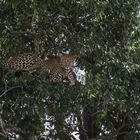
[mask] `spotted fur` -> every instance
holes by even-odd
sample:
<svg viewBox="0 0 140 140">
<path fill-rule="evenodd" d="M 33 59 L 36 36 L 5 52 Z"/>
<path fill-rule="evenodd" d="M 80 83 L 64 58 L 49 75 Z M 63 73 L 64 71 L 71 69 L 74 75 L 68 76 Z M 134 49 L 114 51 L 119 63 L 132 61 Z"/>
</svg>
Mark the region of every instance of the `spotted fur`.
<svg viewBox="0 0 140 140">
<path fill-rule="evenodd" d="M 6 66 L 10 69 L 12 69 L 18 71 L 29 71 L 34 69 L 38 67 L 40 65 L 36 64 L 38 63 L 39 58 L 34 55 L 31 53 L 26 53 L 22 54 L 18 54 L 14 56 L 9 58 L 6 64 Z"/>
<path fill-rule="evenodd" d="M 74 60 L 72 55 L 68 55 L 68 54 L 64 56 L 65 61 L 63 61 L 63 55 L 61 56 L 56 56 L 51 58 L 47 60 L 45 65 L 42 66 L 43 70 L 47 71 L 49 74 L 53 82 L 54 81 L 61 81 L 63 78 L 63 80 L 67 79 L 70 83 L 72 85 L 76 84 L 75 83 L 75 76 L 72 70 L 72 67 L 75 61 L 75 58 Z M 69 59 L 73 58 L 72 59 L 72 60 Z"/>
<path fill-rule="evenodd" d="M 53 82 L 58 82 L 63 80 L 68 79 L 68 80 L 72 86 L 75 82 L 74 73 L 73 75 L 72 67 L 75 61 L 76 57 L 72 55 L 66 54 L 68 55 L 55 56 L 46 60 L 46 61 L 42 59 L 31 53 L 26 53 L 22 54 L 18 54 L 8 59 L 8 60 L 6 64 L 9 67 L 7 68 L 13 69 L 17 71 L 30 71 L 28 72 L 36 71 L 36 69 L 40 69 L 40 70 L 45 72 L 49 74 L 50 78 Z"/>
</svg>

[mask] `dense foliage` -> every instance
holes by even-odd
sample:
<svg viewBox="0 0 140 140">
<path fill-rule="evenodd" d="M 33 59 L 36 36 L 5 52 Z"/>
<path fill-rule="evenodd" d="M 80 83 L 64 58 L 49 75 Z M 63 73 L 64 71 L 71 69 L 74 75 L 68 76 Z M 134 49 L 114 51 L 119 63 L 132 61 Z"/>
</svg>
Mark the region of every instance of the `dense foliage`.
<svg viewBox="0 0 140 140">
<path fill-rule="evenodd" d="M 0 139 L 6 139 L 7 132 L 19 134 L 21 140 L 39 139 L 45 130 L 50 133 L 45 137 L 49 139 L 70 140 L 75 138 L 72 133 L 76 131 L 79 136 L 80 140 L 100 139 L 104 140 L 138 140 L 140 137 L 140 65 L 140 15 L 140 4 L 139 0 L 41 0 L 43 1 L 35 0 L 1 0 L 0 3 L 0 131 Z M 4 66 L 6 59 L 17 53 L 29 52 L 40 53 L 43 47 L 42 59 L 50 56 L 55 55 L 59 52 L 66 52 L 78 54 L 77 67 L 85 71 L 85 81 L 79 82 L 74 86 L 70 86 L 64 83 L 54 83 L 49 80 L 44 78 L 44 74 L 33 75 L 29 73 L 16 74 Z M 48 122 L 49 126 L 45 128 L 44 124 Z"/>
</svg>

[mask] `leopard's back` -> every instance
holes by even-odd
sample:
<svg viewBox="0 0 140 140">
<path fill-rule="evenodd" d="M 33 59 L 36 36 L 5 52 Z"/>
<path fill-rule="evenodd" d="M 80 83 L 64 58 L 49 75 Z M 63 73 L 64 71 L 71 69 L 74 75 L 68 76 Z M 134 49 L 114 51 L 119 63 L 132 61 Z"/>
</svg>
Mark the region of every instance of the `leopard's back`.
<svg viewBox="0 0 140 140">
<path fill-rule="evenodd" d="M 25 53 L 21 54 L 18 54 L 12 57 L 10 57 L 6 63 L 6 66 L 10 69 L 16 70 L 19 71 L 23 70 L 21 71 L 27 71 L 31 69 L 36 66 L 37 58 L 34 54 L 30 53 Z"/>
</svg>

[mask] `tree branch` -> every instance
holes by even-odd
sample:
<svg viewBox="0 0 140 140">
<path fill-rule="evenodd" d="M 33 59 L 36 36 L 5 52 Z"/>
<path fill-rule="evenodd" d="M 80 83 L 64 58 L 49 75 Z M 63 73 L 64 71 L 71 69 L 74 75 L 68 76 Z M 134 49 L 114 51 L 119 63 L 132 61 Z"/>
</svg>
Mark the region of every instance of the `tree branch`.
<svg viewBox="0 0 140 140">
<path fill-rule="evenodd" d="M 17 87 L 13 87 L 4 91 L 0 96 L 0 99 L 2 97 L 10 91 L 17 88 L 21 88 L 21 86 L 15 86 Z"/>
</svg>

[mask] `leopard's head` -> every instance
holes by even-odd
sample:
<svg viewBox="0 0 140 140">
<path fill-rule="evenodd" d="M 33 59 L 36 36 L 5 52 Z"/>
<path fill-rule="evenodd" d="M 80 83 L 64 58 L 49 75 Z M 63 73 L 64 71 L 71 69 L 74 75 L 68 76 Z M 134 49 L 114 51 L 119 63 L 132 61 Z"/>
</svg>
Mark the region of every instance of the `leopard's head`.
<svg viewBox="0 0 140 140">
<path fill-rule="evenodd" d="M 75 62 L 77 58 L 77 55 L 69 54 L 60 54 L 58 55 L 60 59 L 60 63 L 61 67 L 65 69 L 66 70 L 67 70 L 71 69 L 74 65 Z"/>
</svg>

